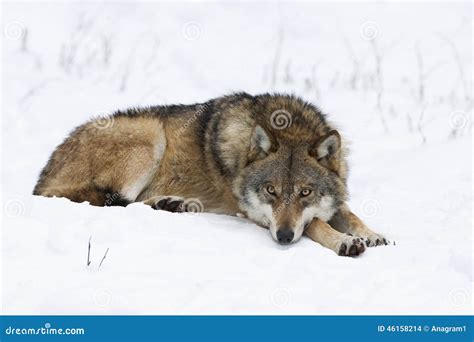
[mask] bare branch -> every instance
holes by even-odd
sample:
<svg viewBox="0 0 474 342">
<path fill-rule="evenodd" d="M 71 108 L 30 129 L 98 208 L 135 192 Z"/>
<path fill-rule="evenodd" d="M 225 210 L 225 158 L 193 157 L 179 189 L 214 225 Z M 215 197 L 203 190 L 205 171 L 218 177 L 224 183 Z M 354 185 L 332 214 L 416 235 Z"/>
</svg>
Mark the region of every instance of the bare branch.
<svg viewBox="0 0 474 342">
<path fill-rule="evenodd" d="M 280 58 L 282 46 L 284 37 L 283 32 L 283 28 L 281 24 L 280 24 L 278 28 L 277 37 L 277 43 L 273 62 L 272 66 L 271 81 L 271 88 L 275 88 L 277 80 L 277 75 Z"/>
<path fill-rule="evenodd" d="M 21 38 L 21 51 L 23 52 L 27 52 L 28 50 L 28 44 L 29 32 L 27 28 L 25 28 L 23 34 Z"/>
<path fill-rule="evenodd" d="M 99 269 L 100 268 L 102 264 L 106 257 L 109 250 L 109 249 L 108 247 L 99 265 Z"/>
<path fill-rule="evenodd" d="M 385 118 L 383 114 L 382 102 L 384 90 L 383 78 L 382 61 L 382 55 L 379 50 L 378 46 L 374 38 L 371 42 L 372 50 L 374 55 L 375 63 L 376 90 L 376 109 L 382 124 L 386 132 L 390 131 L 389 130 Z"/>
<path fill-rule="evenodd" d="M 425 94 L 425 75 L 423 63 L 423 58 L 420 49 L 419 42 L 418 42 L 415 47 L 417 60 L 418 74 L 418 100 L 420 104 L 424 102 Z"/>
<path fill-rule="evenodd" d="M 464 93 L 464 98 L 470 105 L 472 102 L 472 96 L 469 87 L 468 83 L 465 78 L 466 72 L 465 74 L 464 67 L 461 57 L 457 48 L 453 41 L 449 38 L 444 35 L 440 34 L 441 39 L 447 43 L 451 49 L 454 58 L 456 63 L 459 75 L 459 77 Z"/>
<path fill-rule="evenodd" d="M 88 267 L 91 263 L 90 258 L 91 242 L 91 236 L 90 236 L 88 244 L 88 248 L 87 261 L 87 265 Z"/>
<path fill-rule="evenodd" d="M 343 41 L 347 51 L 352 63 L 353 68 L 349 83 L 350 83 L 351 89 L 355 90 L 357 87 L 358 81 L 360 77 L 361 64 L 359 60 L 356 55 L 352 46 L 348 40 L 347 37 L 343 36 Z"/>
<path fill-rule="evenodd" d="M 313 65 L 311 70 L 312 82 L 312 83 L 314 87 L 316 98 L 317 101 L 321 101 L 321 91 L 318 80 L 317 74 L 317 70 L 319 63 L 318 61 L 318 63 Z"/>
<path fill-rule="evenodd" d="M 278 16 L 277 39 L 276 43 L 275 52 L 272 65 L 271 64 L 270 86 L 273 90 L 275 88 L 277 81 L 277 76 L 280 60 L 284 37 L 283 19 L 282 18 L 280 4 L 278 4 L 277 7 Z"/>
<path fill-rule="evenodd" d="M 427 106 L 428 105 L 424 104 L 420 111 L 420 115 L 418 120 L 416 128 L 422 139 L 422 143 L 425 144 L 426 142 L 426 137 L 424 133 L 424 123 L 423 121 L 425 113 L 425 110 Z"/>
</svg>

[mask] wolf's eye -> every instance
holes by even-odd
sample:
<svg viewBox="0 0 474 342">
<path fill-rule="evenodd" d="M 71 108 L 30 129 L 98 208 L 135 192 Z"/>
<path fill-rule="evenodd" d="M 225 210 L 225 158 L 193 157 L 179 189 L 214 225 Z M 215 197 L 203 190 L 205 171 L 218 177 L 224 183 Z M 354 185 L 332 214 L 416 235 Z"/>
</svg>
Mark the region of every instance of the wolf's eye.
<svg viewBox="0 0 474 342">
<path fill-rule="evenodd" d="M 275 193 L 275 189 L 274 187 L 270 185 L 271 186 L 268 186 L 266 187 L 266 191 L 270 194 L 274 195 Z"/>
<path fill-rule="evenodd" d="M 312 191 L 309 189 L 305 189 L 301 191 L 300 194 L 303 197 L 305 197 L 311 194 Z"/>
</svg>

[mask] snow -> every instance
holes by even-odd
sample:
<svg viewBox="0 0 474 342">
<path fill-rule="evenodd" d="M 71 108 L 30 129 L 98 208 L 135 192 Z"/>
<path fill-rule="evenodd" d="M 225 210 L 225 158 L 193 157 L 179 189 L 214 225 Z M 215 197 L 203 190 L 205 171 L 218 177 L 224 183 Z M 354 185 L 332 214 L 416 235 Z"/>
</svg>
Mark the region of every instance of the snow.
<svg viewBox="0 0 474 342">
<path fill-rule="evenodd" d="M 107 3 L 38 3 L 3 3 L 2 93 L 2 311 L 6 314 L 472 314 L 472 207 L 471 34 L 471 4 L 345 3 Z M 397 244 L 369 249 L 359 258 L 344 258 L 306 238 L 291 246 L 277 246 L 268 232 L 241 218 L 204 214 L 177 214 L 155 211 L 139 203 L 126 207 L 98 208 L 57 198 L 49 199 L 31 195 L 36 179 L 51 152 L 73 128 L 91 117 L 125 107 L 163 103 L 191 103 L 242 90 L 254 94 L 269 91 L 293 92 L 319 105 L 351 142 L 350 207 L 376 231 L 385 235 Z M 89 237 L 91 241 L 91 265 L 86 264 Z M 381 55 L 381 75 L 376 72 L 376 55 Z"/>
</svg>

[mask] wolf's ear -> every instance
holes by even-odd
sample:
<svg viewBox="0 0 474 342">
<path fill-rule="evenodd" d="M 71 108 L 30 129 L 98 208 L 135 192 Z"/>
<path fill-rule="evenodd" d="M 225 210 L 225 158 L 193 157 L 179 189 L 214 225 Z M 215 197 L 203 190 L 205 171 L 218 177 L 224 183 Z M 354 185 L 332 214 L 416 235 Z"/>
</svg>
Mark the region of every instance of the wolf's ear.
<svg viewBox="0 0 474 342">
<path fill-rule="evenodd" d="M 265 157 L 269 153 L 272 143 L 269 136 L 266 132 L 260 125 L 256 125 L 252 133 L 250 144 L 249 156 L 251 156 L 251 159 L 257 159 Z"/>
<path fill-rule="evenodd" d="M 336 130 L 332 130 L 324 137 L 310 150 L 310 154 L 318 160 L 326 157 L 330 157 L 339 151 L 341 147 L 341 139 L 340 135 Z"/>
</svg>

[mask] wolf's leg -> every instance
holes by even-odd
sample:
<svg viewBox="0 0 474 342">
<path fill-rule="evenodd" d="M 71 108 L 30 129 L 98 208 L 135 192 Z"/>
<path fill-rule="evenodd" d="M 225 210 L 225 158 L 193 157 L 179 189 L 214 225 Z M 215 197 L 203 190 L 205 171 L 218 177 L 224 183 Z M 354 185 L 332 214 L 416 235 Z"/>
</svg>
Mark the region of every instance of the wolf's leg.
<svg viewBox="0 0 474 342">
<path fill-rule="evenodd" d="M 361 219 L 351 212 L 348 206 L 344 205 L 333 217 L 329 222 L 330 225 L 339 231 L 343 233 L 350 234 L 364 239 L 368 247 L 376 246 L 381 245 L 387 245 L 389 242 L 383 235 L 376 233 L 369 228 L 367 226 Z"/>
<path fill-rule="evenodd" d="M 327 223 L 319 219 L 315 218 L 304 233 L 314 241 L 332 250 L 341 256 L 357 256 L 364 252 L 365 248 L 364 242 L 359 238 L 338 232 Z"/>
<path fill-rule="evenodd" d="M 150 205 L 153 209 L 158 210 L 163 210 L 173 212 L 182 212 L 186 211 L 185 203 L 185 199 L 183 197 L 173 196 L 154 196 L 142 202 L 145 204 Z"/>
<path fill-rule="evenodd" d="M 40 194 L 46 197 L 64 197 L 69 199 L 74 202 L 81 203 L 87 201 L 94 206 L 126 206 L 131 203 L 119 193 L 97 188 L 84 186 L 86 187 L 69 187 L 45 188 Z"/>
</svg>

